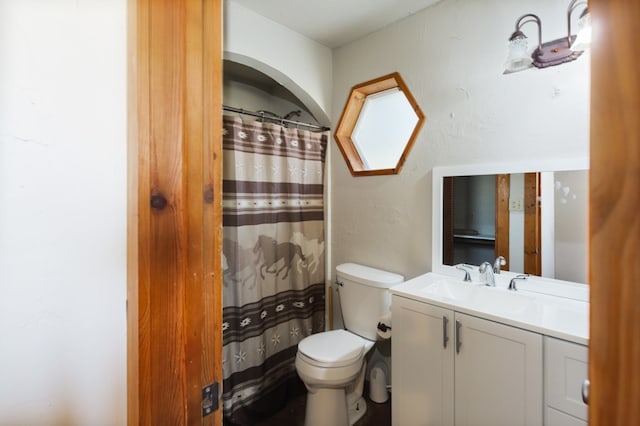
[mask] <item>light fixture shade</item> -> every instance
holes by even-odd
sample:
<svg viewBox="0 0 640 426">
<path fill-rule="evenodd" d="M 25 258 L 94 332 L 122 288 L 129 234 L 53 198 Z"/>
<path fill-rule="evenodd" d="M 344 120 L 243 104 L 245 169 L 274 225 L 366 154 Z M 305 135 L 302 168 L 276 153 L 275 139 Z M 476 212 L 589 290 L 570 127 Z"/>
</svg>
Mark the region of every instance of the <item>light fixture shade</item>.
<svg viewBox="0 0 640 426">
<path fill-rule="evenodd" d="M 590 13 L 586 13 L 582 16 L 581 16 L 578 22 L 578 33 L 574 41 L 571 46 L 571 50 L 576 52 L 585 50 L 589 48 L 591 44 L 592 31 Z"/>
<path fill-rule="evenodd" d="M 504 73 L 506 74 L 520 71 L 531 67 L 533 61 L 528 52 L 527 39 L 525 36 L 517 36 L 510 39 L 508 49 L 508 55 L 505 64 L 505 69 Z"/>
</svg>

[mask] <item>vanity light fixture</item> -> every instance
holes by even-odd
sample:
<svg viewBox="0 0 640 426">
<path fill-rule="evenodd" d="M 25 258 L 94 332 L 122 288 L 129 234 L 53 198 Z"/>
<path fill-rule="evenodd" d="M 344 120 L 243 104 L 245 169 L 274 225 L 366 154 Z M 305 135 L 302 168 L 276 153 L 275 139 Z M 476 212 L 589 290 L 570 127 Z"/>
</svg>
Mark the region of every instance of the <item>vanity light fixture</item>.
<svg viewBox="0 0 640 426">
<path fill-rule="evenodd" d="M 590 45 L 591 33 L 590 18 L 587 6 L 582 13 L 579 22 L 579 36 L 571 35 L 571 15 L 575 8 L 581 5 L 588 5 L 585 0 L 571 0 L 567 10 L 567 20 L 568 32 L 566 37 L 542 43 L 542 20 L 536 15 L 531 13 L 523 15 L 517 19 L 514 32 L 509 39 L 509 50 L 505 66 L 505 74 L 519 71 L 532 67 L 543 68 L 557 65 L 575 60 Z M 538 27 L 538 46 L 530 56 L 527 51 L 527 37 L 520 29 L 527 22 L 535 22 Z"/>
</svg>

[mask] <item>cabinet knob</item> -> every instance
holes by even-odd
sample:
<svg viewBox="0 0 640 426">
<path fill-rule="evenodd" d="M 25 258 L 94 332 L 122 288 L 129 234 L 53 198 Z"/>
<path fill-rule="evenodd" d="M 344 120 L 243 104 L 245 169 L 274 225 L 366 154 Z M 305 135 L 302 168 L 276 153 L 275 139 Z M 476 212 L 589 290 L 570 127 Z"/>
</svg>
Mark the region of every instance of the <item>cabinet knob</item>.
<svg viewBox="0 0 640 426">
<path fill-rule="evenodd" d="M 590 383 L 589 379 L 585 379 L 583 382 L 581 391 L 582 393 L 582 399 L 584 403 L 588 405 L 589 401 L 589 389 Z"/>
</svg>

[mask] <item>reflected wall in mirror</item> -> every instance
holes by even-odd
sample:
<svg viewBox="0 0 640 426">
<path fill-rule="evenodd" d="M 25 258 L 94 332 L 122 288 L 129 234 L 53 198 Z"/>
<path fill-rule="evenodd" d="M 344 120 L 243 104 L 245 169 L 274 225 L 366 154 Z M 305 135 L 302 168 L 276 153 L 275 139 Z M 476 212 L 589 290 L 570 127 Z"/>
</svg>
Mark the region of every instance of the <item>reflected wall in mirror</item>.
<svg viewBox="0 0 640 426">
<path fill-rule="evenodd" d="M 399 172 L 411 148 L 424 121 L 424 115 L 404 82 L 397 72 L 354 86 L 352 89 L 335 132 L 334 137 L 353 176 L 395 174 Z"/>
<path fill-rule="evenodd" d="M 456 175 L 453 170 L 443 173 L 434 169 L 434 237 L 438 236 L 438 247 L 434 247 L 434 270 L 462 263 L 477 265 L 485 261 L 493 262 L 496 257 L 502 256 L 508 261 L 503 270 L 581 283 L 586 283 L 587 267 L 587 250 L 588 172 L 583 162 L 577 162 L 575 170 L 560 170 L 527 172 L 466 174 L 462 169 Z"/>
</svg>

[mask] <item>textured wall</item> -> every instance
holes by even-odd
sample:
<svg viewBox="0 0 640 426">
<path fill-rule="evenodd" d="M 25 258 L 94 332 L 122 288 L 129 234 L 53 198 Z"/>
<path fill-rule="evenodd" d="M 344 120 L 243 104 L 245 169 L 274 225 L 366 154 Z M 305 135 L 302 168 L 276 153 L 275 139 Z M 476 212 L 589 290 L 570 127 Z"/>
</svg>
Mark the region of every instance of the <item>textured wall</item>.
<svg viewBox="0 0 640 426">
<path fill-rule="evenodd" d="M 434 166 L 589 156 L 589 53 L 574 62 L 543 70 L 533 69 L 510 75 L 502 75 L 508 40 L 518 16 L 530 12 L 538 14 L 543 22 L 543 41 L 566 35 L 566 1 L 446 0 L 382 30 L 334 51 L 333 118 L 336 124 L 350 89 L 355 84 L 395 71 L 401 74 L 426 115 L 426 122 L 400 175 L 352 178 L 334 142 L 331 152 L 331 187 L 332 265 L 352 261 L 400 273 L 410 279 L 431 269 L 431 171 Z M 527 24 L 524 29 L 531 42 L 537 39 L 535 24 Z"/>
<path fill-rule="evenodd" d="M 126 24 L 126 1 L 0 0 L 0 207 L 0 424 L 118 425 L 126 423 Z"/>
</svg>

